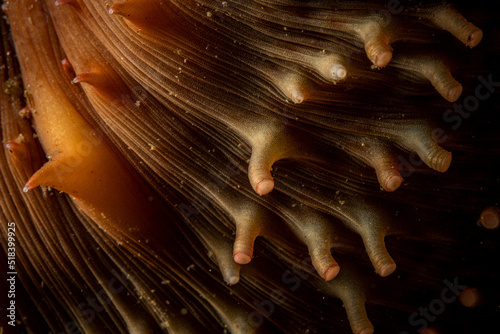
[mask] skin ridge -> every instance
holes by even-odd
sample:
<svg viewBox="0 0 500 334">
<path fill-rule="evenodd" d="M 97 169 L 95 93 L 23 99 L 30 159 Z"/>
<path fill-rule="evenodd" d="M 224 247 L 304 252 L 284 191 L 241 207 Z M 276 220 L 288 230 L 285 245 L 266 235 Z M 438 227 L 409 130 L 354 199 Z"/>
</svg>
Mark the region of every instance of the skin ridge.
<svg viewBox="0 0 500 334">
<path fill-rule="evenodd" d="M 8 222 L 16 224 L 16 262 L 19 279 L 18 314 L 29 315 L 21 324 L 27 332 L 216 333 L 223 329 L 236 333 L 309 333 L 395 331 L 441 328 L 464 333 L 475 311 L 458 310 L 461 290 L 492 294 L 481 306 L 484 327 L 492 323 L 493 280 L 499 269 L 484 266 L 484 259 L 493 262 L 499 241 L 494 238 L 498 199 L 497 100 L 500 77 L 495 75 L 495 26 L 483 8 L 459 12 L 451 6 L 347 2 L 339 6 L 316 0 L 305 6 L 295 1 L 185 2 L 131 1 L 104 5 L 97 1 L 38 1 L 3 2 L 10 26 L 2 23 L 2 71 L 1 120 L 4 149 L 0 157 L 2 234 L 8 236 Z M 448 53 L 433 50 L 450 44 Z M 13 80 L 21 71 L 23 82 Z M 2 254 L 11 254 L 3 244 Z"/>
</svg>

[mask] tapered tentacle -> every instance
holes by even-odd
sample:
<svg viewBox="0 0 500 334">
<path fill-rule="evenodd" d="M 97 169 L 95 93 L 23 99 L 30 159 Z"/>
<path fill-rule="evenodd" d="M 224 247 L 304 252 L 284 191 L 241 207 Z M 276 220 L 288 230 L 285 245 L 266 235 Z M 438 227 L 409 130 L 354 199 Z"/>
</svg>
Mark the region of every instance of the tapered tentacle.
<svg viewBox="0 0 500 334">
<path fill-rule="evenodd" d="M 240 278 L 240 267 L 239 263 L 233 260 L 232 246 L 230 240 L 220 235 L 218 236 L 213 234 L 213 232 L 206 230 L 202 230 L 200 236 L 207 244 L 210 253 L 214 258 L 219 267 L 225 282 L 230 285 L 237 284 Z"/>
<path fill-rule="evenodd" d="M 232 217 L 235 223 L 236 231 L 232 255 L 235 262 L 239 264 L 246 264 L 250 262 L 253 256 L 254 244 L 256 238 L 263 233 L 265 225 L 276 219 L 271 213 L 263 207 L 247 198 L 229 189 L 223 190 L 218 198 L 222 205 Z"/>
<path fill-rule="evenodd" d="M 339 56 L 335 55 L 325 55 L 323 56 L 319 56 L 312 61 L 312 65 L 318 72 L 325 79 L 334 83 L 341 81 L 347 78 L 348 72 L 342 60 Z"/>
<path fill-rule="evenodd" d="M 353 333 L 358 334 L 371 334 L 374 330 L 373 326 L 368 318 L 365 306 L 365 296 L 363 284 L 355 278 L 355 274 L 350 270 L 346 268 L 336 279 L 329 282 L 315 282 L 314 284 L 323 292 L 328 295 L 339 298 L 341 299 L 344 305 Z"/>
<path fill-rule="evenodd" d="M 429 56 L 408 55 L 397 58 L 398 65 L 408 70 L 415 71 L 419 73 L 429 80 L 439 94 L 448 101 L 453 102 L 459 98 L 463 90 L 462 85 L 453 78 L 448 68 L 439 60 Z"/>
<path fill-rule="evenodd" d="M 304 133 L 293 129 L 280 122 L 271 120 L 261 124 L 257 127 L 251 129 L 249 139 L 252 146 L 252 154 L 249 162 L 248 173 L 251 185 L 258 195 L 267 195 L 274 187 L 274 180 L 270 172 L 273 164 L 277 161 L 283 159 L 290 159 L 307 158 L 315 153 L 308 150 L 307 140 Z"/>
<path fill-rule="evenodd" d="M 331 221 L 325 216 L 303 207 L 290 201 L 289 206 L 284 206 L 280 213 L 285 217 L 285 221 L 291 230 L 308 248 L 312 263 L 317 272 L 324 280 L 328 281 L 333 279 L 339 273 L 340 267 L 331 254 L 331 249 L 336 238 L 335 232 L 335 228 Z"/>
<path fill-rule="evenodd" d="M 384 67 L 388 65 L 392 58 L 392 50 L 389 44 L 389 36 L 378 22 L 369 21 L 357 27 L 357 32 L 363 41 L 365 50 L 367 56 L 374 65 L 378 67 Z"/>
<path fill-rule="evenodd" d="M 408 150 L 417 153 L 418 155 L 426 165 L 435 170 L 441 172 L 445 172 L 450 166 L 452 158 L 452 153 L 445 150 L 437 143 L 430 129 L 422 126 L 415 125 L 409 129 L 406 136 L 400 140 L 399 144 Z"/>
<path fill-rule="evenodd" d="M 478 45 L 483 36 L 482 30 L 466 20 L 452 5 L 438 5 L 431 9 L 426 11 L 427 15 L 429 16 L 431 21 L 439 27 L 450 32 L 452 34 L 459 40 L 467 46 L 472 48 Z"/>
</svg>

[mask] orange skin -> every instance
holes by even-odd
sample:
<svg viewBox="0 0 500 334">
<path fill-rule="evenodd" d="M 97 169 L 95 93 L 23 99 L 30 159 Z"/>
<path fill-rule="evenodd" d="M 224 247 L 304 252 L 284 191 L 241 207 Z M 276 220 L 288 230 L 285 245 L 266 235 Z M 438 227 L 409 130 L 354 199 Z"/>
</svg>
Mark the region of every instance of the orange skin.
<svg viewBox="0 0 500 334">
<path fill-rule="evenodd" d="M 41 144 L 49 161 L 28 180 L 24 189 L 25 192 L 38 186 L 45 186 L 56 189 L 71 196 L 80 209 L 111 234 L 121 239 L 126 235 L 135 239 L 141 236 L 140 230 L 150 231 L 154 226 L 153 217 L 158 214 L 151 202 L 153 198 L 139 178 L 118 159 L 115 153 L 80 114 L 68 98 L 65 85 L 69 83 L 60 64 L 56 62 L 50 42 L 50 34 L 53 33 L 44 21 L 41 11 L 31 11 L 24 15 L 13 13 L 22 10 L 25 1 L 20 1 L 16 4 L 12 3 L 9 8 L 14 36 L 25 36 L 16 42 L 19 58 L 28 60 L 22 62 L 22 69 L 24 84 L 33 101 L 32 112 L 33 124 Z"/>
</svg>

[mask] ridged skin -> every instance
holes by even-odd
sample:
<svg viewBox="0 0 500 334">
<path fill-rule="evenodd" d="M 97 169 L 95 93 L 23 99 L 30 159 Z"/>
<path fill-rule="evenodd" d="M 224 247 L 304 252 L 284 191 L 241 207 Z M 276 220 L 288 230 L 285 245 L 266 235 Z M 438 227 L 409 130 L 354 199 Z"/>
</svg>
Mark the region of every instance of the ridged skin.
<svg viewBox="0 0 500 334">
<path fill-rule="evenodd" d="M 0 156 L 1 180 L 2 263 L 7 263 L 8 222 L 16 223 L 16 268 L 18 273 L 17 328 L 30 333 L 222 333 L 406 333 L 425 330 L 441 333 L 475 333 L 498 325 L 498 250 L 500 139 L 498 130 L 500 77 L 498 66 L 500 26 L 494 9 L 471 4 L 357 1 L 175 1 L 131 0 L 122 3 L 91 0 L 4 0 L 6 19 L 2 21 L 1 132 L 4 148 Z M 1 322 L 4 332 L 15 329 Z"/>
</svg>

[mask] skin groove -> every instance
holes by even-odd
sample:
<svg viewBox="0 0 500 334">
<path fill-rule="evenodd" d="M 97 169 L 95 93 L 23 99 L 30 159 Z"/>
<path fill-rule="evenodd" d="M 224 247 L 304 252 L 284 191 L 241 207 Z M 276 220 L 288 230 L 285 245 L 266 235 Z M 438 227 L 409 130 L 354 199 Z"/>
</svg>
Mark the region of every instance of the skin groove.
<svg viewBox="0 0 500 334">
<path fill-rule="evenodd" d="M 396 9 L 377 1 L 177 1 L 17 0 L 2 3 L 8 21 L 2 21 L 1 118 L 4 151 L 0 154 L 2 233 L 7 236 L 7 222 L 16 222 L 19 279 L 22 286 L 20 314 L 29 314 L 21 325 L 30 333 L 78 331 L 85 333 L 282 333 L 367 333 L 420 330 L 407 318 L 434 300 L 449 279 L 491 290 L 498 269 L 482 266 L 486 259 L 492 263 L 499 244 L 492 234 L 499 224 L 498 149 L 497 77 L 493 67 L 499 53 L 493 38 L 483 40 L 482 25 L 494 34 L 500 26 L 485 9 L 407 2 Z M 444 112 L 461 101 L 466 109 L 474 97 L 481 105 L 481 112 L 465 120 L 462 129 L 451 128 L 448 121 L 458 114 Z M 437 322 L 457 334 L 474 315 L 450 309 Z M 484 327 L 489 325 L 492 304 L 484 303 Z"/>
</svg>

